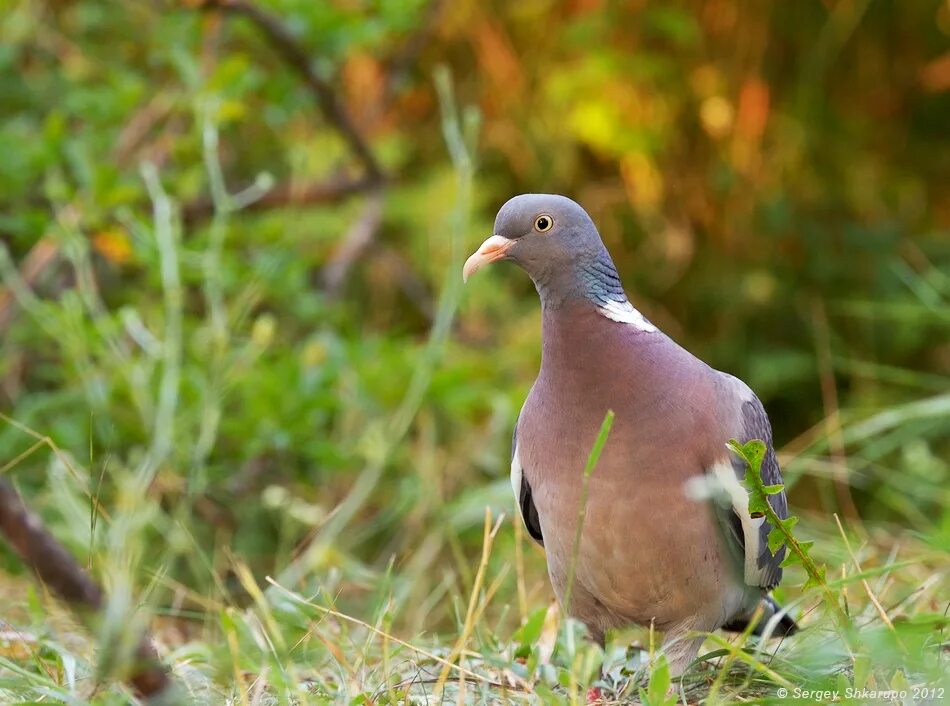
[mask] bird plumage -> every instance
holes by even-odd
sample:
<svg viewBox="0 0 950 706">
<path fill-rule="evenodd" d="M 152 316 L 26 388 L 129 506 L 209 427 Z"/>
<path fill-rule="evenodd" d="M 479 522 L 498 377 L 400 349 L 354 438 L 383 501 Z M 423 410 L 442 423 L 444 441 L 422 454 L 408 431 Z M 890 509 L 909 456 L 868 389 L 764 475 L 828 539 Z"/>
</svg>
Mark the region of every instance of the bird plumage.
<svg viewBox="0 0 950 706">
<path fill-rule="evenodd" d="M 514 198 L 500 210 L 486 260 L 511 259 L 531 275 L 542 301 L 542 365 L 517 421 L 512 447 L 512 484 L 528 533 L 545 547 L 552 586 L 568 612 L 585 623 L 594 639 L 603 641 L 605 630 L 630 624 L 650 625 L 667 633 L 665 645 L 673 672 L 680 673 L 695 656 L 702 638 L 686 637 L 688 633 L 744 624 L 781 578 L 782 549 L 773 557 L 767 543 L 769 527 L 763 518 L 749 516 L 747 495 L 739 482 L 745 471 L 725 445 L 728 440 L 762 439 L 769 447 L 762 469 L 765 484 L 781 483 L 768 420 L 760 401 L 744 383 L 703 363 L 655 327 L 630 304 L 613 263 L 588 215 L 576 203 L 560 196 L 528 195 Z M 607 410 L 614 410 L 615 421 L 592 477 L 572 588 L 567 587 L 581 494 L 583 468 Z M 784 491 L 768 498 L 779 517 L 788 516 Z M 481 250 L 466 263 L 467 274 L 481 267 Z M 554 221 L 543 233 L 531 229 L 540 216 Z"/>
</svg>

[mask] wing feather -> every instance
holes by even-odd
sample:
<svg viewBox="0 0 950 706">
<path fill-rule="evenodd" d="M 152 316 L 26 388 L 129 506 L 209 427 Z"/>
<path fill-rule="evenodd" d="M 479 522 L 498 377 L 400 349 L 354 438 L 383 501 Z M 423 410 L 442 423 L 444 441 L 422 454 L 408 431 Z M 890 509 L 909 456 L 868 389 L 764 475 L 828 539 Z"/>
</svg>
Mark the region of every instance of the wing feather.
<svg viewBox="0 0 950 706">
<path fill-rule="evenodd" d="M 742 460 L 734 456 L 731 460 L 732 474 L 738 485 L 732 483 L 733 478 L 721 466 L 710 470 L 727 492 L 730 500 L 722 515 L 726 538 L 735 548 L 744 569 L 743 573 L 747 584 L 768 590 L 779 584 L 783 573 L 781 565 L 786 553 L 784 545 L 774 554 L 768 549 L 768 536 L 773 526 L 762 517 L 752 517 L 748 511 L 748 495 L 741 483 L 745 476 L 746 466 Z M 738 425 L 735 436 L 742 444 L 755 438 L 766 443 L 766 453 L 761 466 L 762 481 L 767 485 L 783 484 L 782 475 L 774 449 L 770 422 L 763 405 L 746 384 L 731 376 L 727 376 L 729 388 L 739 406 Z M 784 519 L 788 517 L 787 497 L 784 491 L 767 497 L 778 518 Z"/>
<path fill-rule="evenodd" d="M 517 422 L 512 435 L 511 470 L 511 476 L 512 490 L 517 500 L 523 522 L 531 537 L 543 546 L 543 539 L 540 522 L 537 510 L 532 498 L 532 492 L 520 462 L 517 450 Z"/>
</svg>

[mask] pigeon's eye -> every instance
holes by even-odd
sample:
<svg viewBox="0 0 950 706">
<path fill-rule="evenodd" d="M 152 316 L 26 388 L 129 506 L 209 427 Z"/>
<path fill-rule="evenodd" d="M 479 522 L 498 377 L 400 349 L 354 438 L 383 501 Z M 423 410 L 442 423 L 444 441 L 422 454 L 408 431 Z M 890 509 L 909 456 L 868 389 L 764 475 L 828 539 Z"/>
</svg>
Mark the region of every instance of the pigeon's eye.
<svg viewBox="0 0 950 706">
<path fill-rule="evenodd" d="M 534 224 L 535 229 L 539 232 L 545 232 L 550 230 L 553 226 L 553 218 L 548 215 L 544 214 L 537 217 Z"/>
</svg>

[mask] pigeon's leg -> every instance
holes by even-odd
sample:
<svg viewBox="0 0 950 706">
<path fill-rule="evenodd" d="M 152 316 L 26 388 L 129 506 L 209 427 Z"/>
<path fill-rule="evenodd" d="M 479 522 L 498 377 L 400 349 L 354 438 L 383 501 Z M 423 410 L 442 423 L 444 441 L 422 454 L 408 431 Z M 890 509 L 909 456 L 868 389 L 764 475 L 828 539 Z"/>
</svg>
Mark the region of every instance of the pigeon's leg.
<svg viewBox="0 0 950 706">
<path fill-rule="evenodd" d="M 604 626 L 599 620 L 587 618 L 582 620 L 587 628 L 589 639 L 603 650 L 606 650 L 606 631 Z M 590 705 L 601 704 L 605 704 L 605 697 L 603 691 L 600 687 L 592 686 L 587 689 L 586 696 L 586 704 Z M 600 676 L 603 677 L 603 673 L 604 665 L 601 665 Z"/>
<path fill-rule="evenodd" d="M 600 646 L 602 650 L 606 650 L 606 634 L 604 629 L 598 624 L 594 622 L 588 622 L 586 623 L 591 641 Z M 602 689 L 598 687 L 591 687 L 587 689 L 586 698 L 586 702 L 589 706 L 605 703 L 605 699 Z M 604 667 L 602 664 L 600 673 L 602 677 Z"/>
<path fill-rule="evenodd" d="M 687 636 L 685 632 L 667 633 L 662 648 L 667 660 L 671 677 L 678 677 L 682 675 L 691 662 L 695 659 L 704 640 L 702 636 L 697 637 Z"/>
</svg>

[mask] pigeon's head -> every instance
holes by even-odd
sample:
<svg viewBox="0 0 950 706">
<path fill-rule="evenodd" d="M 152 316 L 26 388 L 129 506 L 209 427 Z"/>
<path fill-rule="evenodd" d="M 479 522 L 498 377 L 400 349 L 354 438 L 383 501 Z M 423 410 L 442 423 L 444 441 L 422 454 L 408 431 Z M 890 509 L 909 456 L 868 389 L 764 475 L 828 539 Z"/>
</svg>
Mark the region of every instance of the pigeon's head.
<svg viewBox="0 0 950 706">
<path fill-rule="evenodd" d="M 524 194 L 512 198 L 503 205 L 496 217 L 493 232 L 468 259 L 463 268 L 463 276 L 465 280 L 485 265 L 502 260 L 512 261 L 524 270 L 538 283 L 572 270 L 572 263 L 585 256 L 600 255 L 605 249 L 591 219 L 581 206 L 567 197 L 547 194 Z"/>
</svg>

